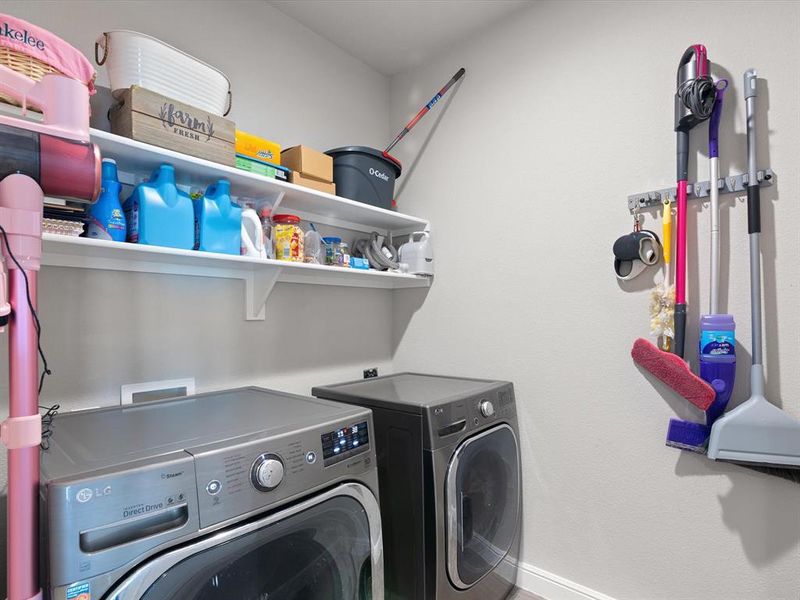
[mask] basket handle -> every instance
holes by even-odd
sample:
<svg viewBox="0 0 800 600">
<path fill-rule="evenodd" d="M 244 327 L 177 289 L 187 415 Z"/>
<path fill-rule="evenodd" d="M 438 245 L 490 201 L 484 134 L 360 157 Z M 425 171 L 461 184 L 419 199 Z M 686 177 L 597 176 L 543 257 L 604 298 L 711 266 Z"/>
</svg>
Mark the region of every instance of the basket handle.
<svg viewBox="0 0 800 600">
<path fill-rule="evenodd" d="M 227 107 L 224 113 L 223 112 L 223 117 L 227 116 L 230 112 L 232 108 L 232 91 L 229 89 L 227 93 Z"/>
<path fill-rule="evenodd" d="M 108 54 L 108 33 L 103 33 L 101 38 L 98 38 L 95 43 L 95 60 L 98 65 L 101 66 L 106 62 Z M 100 45 L 104 51 L 102 58 L 99 57 L 98 52 Z"/>
</svg>

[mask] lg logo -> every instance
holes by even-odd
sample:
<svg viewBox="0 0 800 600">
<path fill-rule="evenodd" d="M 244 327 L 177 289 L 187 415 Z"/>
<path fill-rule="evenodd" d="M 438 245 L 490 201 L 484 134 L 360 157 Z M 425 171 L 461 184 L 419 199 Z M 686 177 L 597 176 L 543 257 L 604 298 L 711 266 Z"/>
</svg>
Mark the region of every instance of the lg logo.
<svg viewBox="0 0 800 600">
<path fill-rule="evenodd" d="M 373 168 L 370 168 L 369 171 L 370 175 L 372 175 L 384 181 L 388 181 L 389 178 L 388 175 Z"/>
<path fill-rule="evenodd" d="M 95 488 L 94 490 L 90 488 L 82 488 L 77 492 L 75 497 L 78 502 L 83 504 L 88 502 L 94 498 L 101 498 L 99 497 L 110 495 L 112 491 L 112 487 L 108 485 L 102 488 Z"/>
</svg>

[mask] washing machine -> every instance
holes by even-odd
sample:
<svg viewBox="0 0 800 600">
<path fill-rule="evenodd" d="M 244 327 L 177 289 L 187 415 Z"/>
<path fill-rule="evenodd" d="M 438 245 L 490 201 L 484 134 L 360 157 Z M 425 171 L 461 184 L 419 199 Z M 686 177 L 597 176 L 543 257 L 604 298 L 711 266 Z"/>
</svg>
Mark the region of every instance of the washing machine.
<svg viewBox="0 0 800 600">
<path fill-rule="evenodd" d="M 502 600 L 512 591 L 516 579 L 520 537 L 521 509 L 520 460 L 517 417 L 513 385 L 508 382 L 406 373 L 313 388 L 313 395 L 373 409 L 375 428 L 373 439 L 378 459 L 385 558 L 386 596 L 393 600 Z"/>
<path fill-rule="evenodd" d="M 182 398 L 57 415 L 53 422 L 49 449 L 41 454 L 44 568 L 51 600 L 382 600 L 383 596 L 382 540 L 372 417 L 368 409 L 257 388 L 245 388 Z"/>
</svg>

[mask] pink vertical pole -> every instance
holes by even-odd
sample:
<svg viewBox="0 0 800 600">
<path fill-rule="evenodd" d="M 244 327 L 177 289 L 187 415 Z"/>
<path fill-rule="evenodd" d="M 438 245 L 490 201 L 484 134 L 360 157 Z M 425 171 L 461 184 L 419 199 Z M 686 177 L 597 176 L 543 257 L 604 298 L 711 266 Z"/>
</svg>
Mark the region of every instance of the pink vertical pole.
<svg viewBox="0 0 800 600">
<path fill-rule="evenodd" d="M 8 600 L 27 600 L 39 593 L 38 576 L 38 497 L 39 475 L 39 447 L 35 446 L 8 450 L 8 505 L 7 528 L 8 578 Z M 9 298 L 12 310 L 9 326 L 9 343 L 12 350 L 9 354 L 9 416 L 13 418 L 38 414 L 38 369 L 37 336 L 31 312 L 27 302 L 26 287 L 22 272 L 17 268 L 9 270 Z M 27 271 L 32 301 L 36 307 L 37 271 Z"/>
<path fill-rule="evenodd" d="M 677 232 L 676 255 L 676 275 L 675 279 L 676 293 L 676 304 L 685 304 L 686 300 L 686 275 L 687 259 L 686 255 L 687 245 L 687 225 L 686 221 L 687 213 L 687 181 L 683 180 L 677 182 Z"/>
<path fill-rule="evenodd" d="M 7 575 L 8 581 L 8 600 L 33 600 L 41 597 L 38 573 L 38 533 L 39 444 L 40 422 L 33 423 L 35 435 L 19 421 L 38 414 L 38 339 L 33 317 L 28 301 L 28 291 L 35 310 L 37 299 L 37 277 L 40 266 L 42 249 L 41 225 L 42 221 L 43 193 L 36 181 L 22 174 L 13 174 L 0 181 L 0 222 L 6 232 L 8 246 L 19 265 L 10 257 L 5 240 L 0 240 L 5 266 L 8 271 L 8 292 L 11 309 L 9 324 L 9 418 L 4 424 L 4 441 L 8 447 Z M 26 288 L 25 275 L 29 283 Z"/>
</svg>

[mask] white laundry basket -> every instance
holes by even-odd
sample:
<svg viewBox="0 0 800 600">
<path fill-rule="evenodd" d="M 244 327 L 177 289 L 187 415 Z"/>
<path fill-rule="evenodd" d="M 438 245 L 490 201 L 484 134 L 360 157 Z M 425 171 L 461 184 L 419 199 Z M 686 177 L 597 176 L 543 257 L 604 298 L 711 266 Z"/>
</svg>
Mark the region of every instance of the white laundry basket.
<svg viewBox="0 0 800 600">
<path fill-rule="evenodd" d="M 95 57 L 97 64 L 106 66 L 113 95 L 117 98 L 134 84 L 157 93 L 220 116 L 225 116 L 230 112 L 231 104 L 230 80 L 217 69 L 151 36 L 137 32 L 124 30 L 104 32 L 95 43 Z"/>
</svg>

